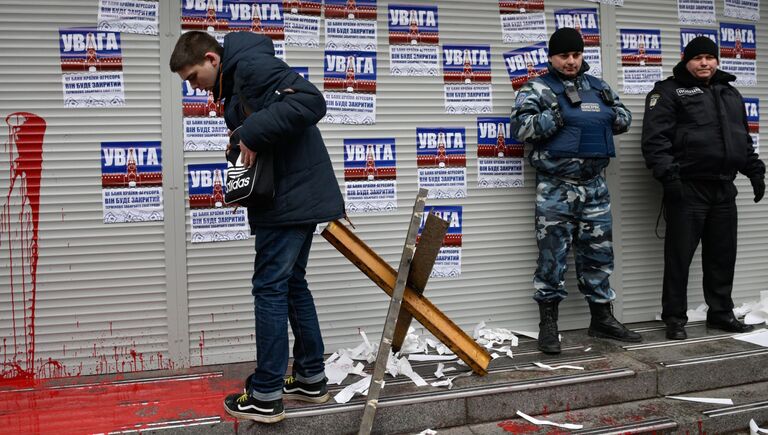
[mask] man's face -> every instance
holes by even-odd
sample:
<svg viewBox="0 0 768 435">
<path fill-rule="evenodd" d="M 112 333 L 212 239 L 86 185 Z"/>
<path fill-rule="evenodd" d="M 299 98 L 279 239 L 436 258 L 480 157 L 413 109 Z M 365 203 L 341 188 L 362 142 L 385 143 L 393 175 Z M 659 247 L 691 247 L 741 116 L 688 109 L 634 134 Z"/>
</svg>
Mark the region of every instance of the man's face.
<svg viewBox="0 0 768 435">
<path fill-rule="evenodd" d="M 555 69 L 567 77 L 576 77 L 581 68 L 583 60 L 583 52 L 568 52 L 554 55 L 549 57 L 550 61 Z"/>
<path fill-rule="evenodd" d="M 692 58 L 686 63 L 686 67 L 693 77 L 699 80 L 708 81 L 714 74 L 718 66 L 718 61 L 716 57 L 709 54 L 701 54 Z"/>
<path fill-rule="evenodd" d="M 193 88 L 201 90 L 211 91 L 216 81 L 218 70 L 220 63 L 220 57 L 217 53 L 211 52 L 206 52 L 205 59 L 201 64 L 186 66 L 180 69 L 178 73 L 182 80 L 188 80 Z"/>
</svg>

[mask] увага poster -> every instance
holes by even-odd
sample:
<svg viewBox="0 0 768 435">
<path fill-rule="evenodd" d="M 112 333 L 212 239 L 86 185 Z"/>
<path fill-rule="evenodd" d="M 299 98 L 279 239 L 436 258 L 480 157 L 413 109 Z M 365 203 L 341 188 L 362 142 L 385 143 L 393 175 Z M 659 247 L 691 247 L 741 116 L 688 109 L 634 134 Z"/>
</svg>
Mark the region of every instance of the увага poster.
<svg viewBox="0 0 768 435">
<path fill-rule="evenodd" d="M 162 159 L 160 142 L 102 142 L 101 147 L 103 222 L 108 224 L 115 223 L 156 221 L 163 221 Z"/>
<path fill-rule="evenodd" d="M 431 278 L 458 278 L 461 274 L 462 238 L 462 227 L 463 221 L 462 206 L 425 206 L 424 212 L 418 232 L 417 241 L 417 245 L 427 219 L 429 214 L 433 214 L 449 223 L 448 229 L 430 275 Z"/>
<path fill-rule="evenodd" d="M 757 82 L 756 73 L 756 32 L 755 25 L 751 25 L 721 22 L 720 27 L 720 68 L 736 76 L 735 86 L 756 86 Z"/>
<path fill-rule="evenodd" d="M 534 42 L 545 41 L 548 39 L 544 9 L 544 0 L 521 0 L 513 1 L 499 0 L 499 6 L 501 21 L 503 42 L 509 44 L 521 42 Z"/>
<path fill-rule="evenodd" d="M 439 56 L 438 6 L 389 5 L 388 15 L 389 27 L 390 74 L 397 76 L 438 76 L 440 67 Z"/>
<path fill-rule="evenodd" d="M 285 40 L 287 46 L 304 47 L 314 48 L 319 46 L 319 34 L 320 22 L 322 11 L 322 0 L 284 0 L 283 5 L 285 29 Z"/>
<path fill-rule="evenodd" d="M 512 139 L 510 132 L 510 121 L 508 117 L 481 117 L 477 119 L 478 157 L 478 187 L 483 188 L 507 188 L 522 187 L 524 183 L 523 169 L 524 165 L 523 157 L 524 151 L 523 145 Z"/>
<path fill-rule="evenodd" d="M 598 11 L 596 8 L 580 8 L 578 9 L 562 9 L 554 11 L 556 29 L 567 27 L 576 29 L 581 35 L 585 46 L 583 54 L 583 58 L 590 66 L 588 73 L 598 78 L 602 78 L 601 40 Z"/>
<path fill-rule="evenodd" d="M 159 2 L 156 0 L 99 0 L 98 15 L 98 29 L 102 31 L 110 31 L 128 33 L 134 33 L 150 35 L 158 35 L 158 18 Z"/>
<path fill-rule="evenodd" d="M 748 123 L 749 133 L 752 138 L 755 152 L 759 153 L 759 98 L 744 98 L 745 109 Z"/>
<path fill-rule="evenodd" d="M 491 62 L 491 51 L 489 45 L 443 45 L 443 65 L 445 109 L 448 114 L 490 113 L 492 109 Z"/>
<path fill-rule="evenodd" d="M 716 44 L 718 43 L 718 39 L 717 30 L 711 29 L 705 29 L 701 28 L 697 29 L 691 28 L 680 28 L 680 50 L 681 60 L 684 55 L 684 50 L 690 41 L 697 37 L 702 36 L 708 37 L 710 39 Z"/>
<path fill-rule="evenodd" d="M 188 81 L 182 81 L 182 100 L 184 133 L 183 137 L 184 151 L 225 150 L 229 140 L 228 129 L 223 117 L 223 104 L 215 102 L 212 92 L 194 89 Z"/>
<path fill-rule="evenodd" d="M 396 176 L 396 161 L 395 138 L 379 138 L 375 139 L 344 139 L 344 166 L 346 210 L 351 213 L 367 213 L 387 211 L 394 211 L 397 207 Z"/>
<path fill-rule="evenodd" d="M 229 0 L 225 3 L 227 6 L 228 31 L 248 31 L 253 33 L 262 34 L 271 38 L 274 45 L 275 53 L 275 57 L 286 60 L 285 45 L 285 27 L 283 15 L 283 8 L 282 1 L 263 1 L 255 2 L 252 0 Z"/>
<path fill-rule="evenodd" d="M 324 95 L 327 107 L 326 115 L 321 122 L 333 124 L 375 124 L 376 118 L 376 52 L 362 51 L 326 51 L 324 59 Z"/>
<path fill-rule="evenodd" d="M 325 0 L 325 49 L 330 50 L 358 50 L 376 52 L 377 48 L 377 9 L 376 0 L 359 0 L 355 1 L 345 0 Z"/>
<path fill-rule="evenodd" d="M 63 95 L 64 106 L 70 108 L 111 107 L 125 106 L 123 73 L 122 71 L 123 61 L 120 42 L 120 34 L 115 32 L 105 32 L 90 28 L 59 29 L 59 45 L 62 75 Z"/>
<path fill-rule="evenodd" d="M 624 94 L 645 94 L 652 89 L 656 81 L 662 80 L 661 32 L 657 29 L 620 29 L 621 59 L 622 63 Z"/>
<path fill-rule="evenodd" d="M 197 243 L 227 241 L 248 239 L 250 232 L 247 216 L 247 209 L 243 207 L 228 206 L 224 201 L 226 189 L 224 181 L 226 176 L 227 163 L 216 163 L 214 164 L 189 164 L 188 169 L 188 178 L 191 232 L 191 243 Z"/>
<path fill-rule="evenodd" d="M 512 50 L 503 54 L 505 64 L 513 89 L 516 91 L 530 80 L 548 72 L 548 60 L 546 43 L 543 42 L 530 46 Z"/>
<path fill-rule="evenodd" d="M 419 187 L 429 189 L 428 198 L 465 198 L 467 193 L 466 170 L 466 139 L 465 128 L 423 128 L 417 127 L 416 132 L 418 179 Z"/>
</svg>

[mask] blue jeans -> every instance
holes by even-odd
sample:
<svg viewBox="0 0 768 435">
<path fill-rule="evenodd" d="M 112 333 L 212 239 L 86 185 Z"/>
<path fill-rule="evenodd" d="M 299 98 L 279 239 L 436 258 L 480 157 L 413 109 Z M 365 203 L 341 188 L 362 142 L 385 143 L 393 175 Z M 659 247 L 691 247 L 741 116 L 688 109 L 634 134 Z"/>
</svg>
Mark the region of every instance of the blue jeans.
<svg viewBox="0 0 768 435">
<path fill-rule="evenodd" d="M 298 381 L 309 383 L 321 381 L 325 377 L 323 356 L 324 348 L 314 302 L 305 278 L 306 268 L 315 226 L 315 224 L 287 227 L 257 227 L 255 233 L 255 243 L 256 255 L 254 263 L 253 287 L 257 357 L 257 367 L 246 383 L 248 391 L 257 400 L 275 400 L 282 397 L 283 380 L 286 373 L 288 361 L 288 339 L 287 324 L 289 320 L 295 338 L 293 372 Z"/>
</svg>

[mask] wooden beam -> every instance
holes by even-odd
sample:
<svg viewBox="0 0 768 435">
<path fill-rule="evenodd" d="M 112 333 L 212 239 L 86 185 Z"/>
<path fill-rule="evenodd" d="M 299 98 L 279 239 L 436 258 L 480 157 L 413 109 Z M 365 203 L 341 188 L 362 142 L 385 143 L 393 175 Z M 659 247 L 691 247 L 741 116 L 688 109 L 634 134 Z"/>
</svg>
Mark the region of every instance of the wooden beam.
<svg viewBox="0 0 768 435">
<path fill-rule="evenodd" d="M 415 318 L 437 338 L 446 345 L 476 373 L 480 375 L 485 375 L 491 359 L 490 355 L 469 336 L 426 298 L 416 292 L 410 286 L 406 286 L 403 296 L 403 304 L 408 311 Z M 396 281 L 396 274 L 393 268 L 339 221 L 332 221 L 321 234 L 327 240 L 359 269 L 391 297 Z"/>
</svg>

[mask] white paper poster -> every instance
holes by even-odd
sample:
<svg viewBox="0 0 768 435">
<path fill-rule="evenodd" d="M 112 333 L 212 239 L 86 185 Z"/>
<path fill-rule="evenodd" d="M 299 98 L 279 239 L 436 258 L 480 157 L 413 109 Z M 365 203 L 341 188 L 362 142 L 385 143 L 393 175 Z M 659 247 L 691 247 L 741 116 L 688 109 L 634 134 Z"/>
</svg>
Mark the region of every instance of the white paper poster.
<svg viewBox="0 0 768 435">
<path fill-rule="evenodd" d="M 212 92 L 194 89 L 187 80 L 182 85 L 182 107 L 184 130 L 183 139 L 184 151 L 208 151 L 225 150 L 229 141 L 228 130 L 223 117 L 223 104 L 215 102 Z"/>
<path fill-rule="evenodd" d="M 590 67 L 588 73 L 598 78 L 602 78 L 601 39 L 599 24 L 598 8 L 579 8 L 577 9 L 566 9 L 556 10 L 554 14 L 555 18 L 556 29 L 567 27 L 576 29 L 581 35 L 585 45 L 583 57 Z"/>
<path fill-rule="evenodd" d="M 248 239 L 250 235 L 250 228 L 248 222 L 246 207 L 240 207 L 228 206 L 224 201 L 226 190 L 224 180 L 226 176 L 227 163 L 217 163 L 213 164 L 189 164 L 188 169 L 189 203 L 190 207 L 191 235 L 191 243 L 217 242 Z"/>
<path fill-rule="evenodd" d="M 624 3 L 624 0 L 586 0 L 596 3 L 604 4 L 608 5 L 621 7 Z"/>
<path fill-rule="evenodd" d="M 440 67 L 439 51 L 438 6 L 389 5 L 389 28 L 390 74 L 397 76 L 438 76 Z"/>
<path fill-rule="evenodd" d="M 443 54 L 444 99 L 446 113 L 451 114 L 482 113 L 490 113 L 492 109 L 491 62 L 491 51 L 489 45 L 443 45 Z"/>
<path fill-rule="evenodd" d="M 319 46 L 319 32 L 322 9 L 322 0 L 302 0 L 300 1 L 284 1 L 284 14 L 285 36 L 286 45 L 289 46 L 314 48 Z"/>
<path fill-rule="evenodd" d="M 429 189 L 428 198 L 465 198 L 467 193 L 466 166 L 466 136 L 464 128 L 452 128 L 448 127 L 436 128 L 425 128 L 417 127 L 416 131 L 417 157 L 417 167 L 419 187 Z"/>
<path fill-rule="evenodd" d="M 701 24 L 715 24 L 716 20 L 715 5 L 713 0 L 677 0 L 679 23 L 684 25 Z"/>
<path fill-rule="evenodd" d="M 503 42 L 509 44 L 521 42 L 533 42 L 546 41 L 548 38 L 546 26 L 546 21 L 544 13 L 544 0 L 508 1 L 500 0 L 499 3 L 502 31 Z"/>
<path fill-rule="evenodd" d="M 371 51 L 375 52 L 377 48 L 377 21 L 367 20 L 333 19 L 326 19 L 325 26 L 325 42 L 326 49 L 333 50 L 350 50 Z"/>
<path fill-rule="evenodd" d="M 346 209 L 348 213 L 372 213 L 393 211 L 397 209 L 397 200 L 396 181 L 397 177 L 395 139 L 391 138 L 381 139 L 344 139 L 344 166 Z"/>
<path fill-rule="evenodd" d="M 63 98 L 64 106 L 70 108 L 109 107 L 125 106 L 124 85 L 122 67 L 122 57 L 119 33 L 99 31 L 95 29 L 85 28 L 59 29 L 59 46 L 62 74 Z"/>
<path fill-rule="evenodd" d="M 428 206 L 424 207 L 424 212 L 418 232 L 417 241 L 417 245 L 427 219 L 429 214 L 433 214 L 439 218 L 449 223 L 448 230 L 443 240 L 443 244 L 439 251 L 430 276 L 432 278 L 457 278 L 461 275 L 461 271 L 463 210 L 463 206 Z"/>
<path fill-rule="evenodd" d="M 515 188 L 524 186 L 524 146 L 513 139 L 510 133 L 510 121 L 508 117 L 478 117 L 477 122 L 477 129 L 478 147 L 477 151 L 478 161 L 478 187 L 483 188 Z"/>
<path fill-rule="evenodd" d="M 656 81 L 662 81 L 661 31 L 657 29 L 620 29 L 621 52 L 624 92 L 626 94 L 644 94 L 651 91 Z"/>
<path fill-rule="evenodd" d="M 327 107 L 326 115 L 320 122 L 332 124 L 375 124 L 376 118 L 376 51 L 334 51 L 326 50 L 324 60 L 324 95 Z"/>
<path fill-rule="evenodd" d="M 749 133 L 753 141 L 753 145 L 755 152 L 759 153 L 759 126 L 760 122 L 759 109 L 759 98 L 750 98 L 744 97 L 745 110 L 747 115 Z"/>
<path fill-rule="evenodd" d="M 148 0 L 99 0 L 98 19 L 98 29 L 104 31 L 112 31 L 126 33 L 132 33 L 152 35 L 158 35 L 158 13 L 159 5 L 158 1 Z"/>
<path fill-rule="evenodd" d="M 720 22 L 720 68 L 736 76 L 735 86 L 757 86 L 757 63 L 756 30 L 755 25 Z"/>
<path fill-rule="evenodd" d="M 130 222 L 163 221 L 162 162 L 160 142 L 102 142 L 101 148 L 102 188 L 103 222 L 108 224 Z"/>
<path fill-rule="evenodd" d="M 724 15 L 727 17 L 732 17 L 754 21 L 759 21 L 760 17 L 759 10 L 760 12 L 760 0 L 725 0 L 724 5 Z"/>
</svg>

